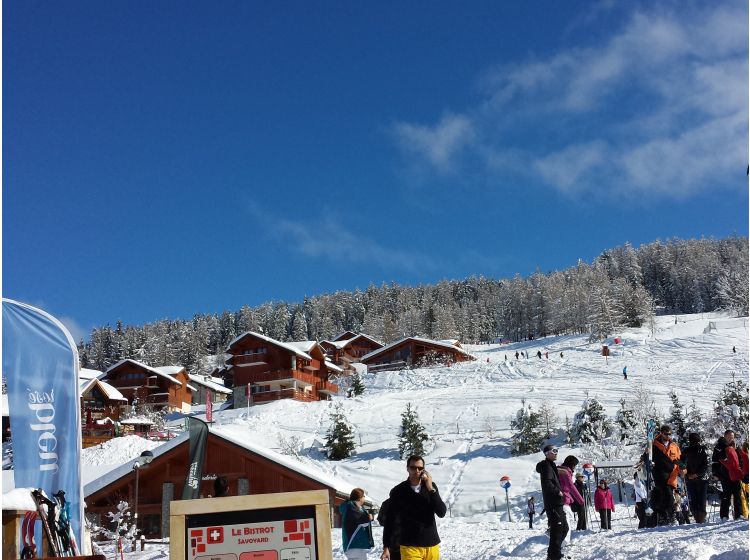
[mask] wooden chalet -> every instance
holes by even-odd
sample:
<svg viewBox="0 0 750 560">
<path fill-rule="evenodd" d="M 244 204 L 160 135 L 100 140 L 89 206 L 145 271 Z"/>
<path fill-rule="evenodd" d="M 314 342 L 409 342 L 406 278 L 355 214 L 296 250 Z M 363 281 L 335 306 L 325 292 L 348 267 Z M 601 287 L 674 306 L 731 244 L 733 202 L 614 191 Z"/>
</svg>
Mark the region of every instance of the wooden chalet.
<svg viewBox="0 0 750 560">
<path fill-rule="evenodd" d="M 355 332 L 350 330 L 347 330 L 337 335 L 333 338 L 330 340 L 333 342 L 348 340 L 353 338 L 359 334 Z"/>
<path fill-rule="evenodd" d="M 188 375 L 191 386 L 195 387 L 192 397 L 192 405 L 206 404 L 206 399 L 207 391 L 210 391 L 212 398 L 212 402 L 217 403 L 224 403 L 232 394 L 232 390 L 225 386 L 222 379 L 206 375 L 196 375 L 190 374 Z"/>
<path fill-rule="evenodd" d="M 320 344 L 325 350 L 331 361 L 343 369 L 345 373 L 350 374 L 354 372 L 354 368 L 352 364 L 360 361 L 362 357 L 370 353 L 383 347 L 382 343 L 367 335 L 362 333 L 358 334 L 354 333 L 353 337 L 342 338 L 340 334 L 336 340 L 328 341 L 322 341 Z"/>
<path fill-rule="evenodd" d="M 361 362 L 367 365 L 369 371 L 376 371 L 400 369 L 414 367 L 420 367 L 437 363 L 447 365 L 457 362 L 475 360 L 474 357 L 455 344 L 444 341 L 436 341 L 415 337 L 407 337 L 376 350 L 362 357 Z"/>
<path fill-rule="evenodd" d="M 79 380 L 82 429 L 82 447 L 87 448 L 111 439 L 115 436 L 115 423 L 119 420 L 122 407 L 128 405 L 128 400 L 114 387 L 96 377 L 84 378 Z"/>
<path fill-rule="evenodd" d="M 189 384 L 189 377 L 185 368 L 180 366 L 151 367 L 131 359 L 125 359 L 112 366 L 106 371 L 104 380 L 120 392 L 128 400 L 128 404 L 132 405 L 134 400 L 155 405 L 156 408 L 189 413 L 192 400 L 192 393 L 197 389 Z"/>
<path fill-rule="evenodd" d="M 234 408 L 245 407 L 248 403 L 247 387 L 250 387 L 250 404 L 259 404 L 275 400 L 288 398 L 305 401 L 327 400 L 338 392 L 338 386 L 328 381 L 333 368 L 326 365 L 326 356 L 322 347 L 315 341 L 292 342 L 284 343 L 255 332 L 246 332 L 231 342 L 226 352 L 230 356 L 227 362 L 227 375 L 233 386 Z"/>
<path fill-rule="evenodd" d="M 329 491 L 332 518 L 336 526 L 340 526 L 339 505 L 348 499 L 353 487 L 321 471 L 280 454 L 250 443 L 247 435 L 237 432 L 220 432 L 213 428 L 209 431 L 200 492 L 201 497 L 209 498 L 214 492 L 213 482 L 219 475 L 228 478 L 230 496 L 274 493 L 324 489 Z M 138 515 L 140 528 L 147 538 L 167 538 L 169 534 L 170 501 L 181 499 L 189 462 L 189 437 L 187 433 L 151 451 L 154 457 L 149 466 L 139 468 Z M 135 503 L 135 484 L 134 459 L 84 486 L 84 494 L 87 514 L 95 517 L 98 525 L 106 524 L 108 512 L 112 512 L 121 500 L 127 501 L 132 507 Z"/>
</svg>

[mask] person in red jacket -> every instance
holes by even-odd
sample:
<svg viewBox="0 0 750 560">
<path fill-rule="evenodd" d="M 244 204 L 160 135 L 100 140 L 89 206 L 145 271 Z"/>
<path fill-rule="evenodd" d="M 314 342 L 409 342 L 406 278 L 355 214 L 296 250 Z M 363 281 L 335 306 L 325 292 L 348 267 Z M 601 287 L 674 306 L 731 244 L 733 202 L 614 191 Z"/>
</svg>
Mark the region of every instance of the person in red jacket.
<svg viewBox="0 0 750 560">
<path fill-rule="evenodd" d="M 728 473 L 728 485 L 733 503 L 734 519 L 740 519 L 742 512 L 741 483 L 744 477 L 738 454 L 735 446 L 734 433 L 732 433 L 730 438 L 725 435 L 727 445 L 725 449 L 725 457 L 720 459 L 720 463 L 725 467 Z"/>
<path fill-rule="evenodd" d="M 602 479 L 600 481 L 594 496 L 594 501 L 595 509 L 599 512 L 601 520 L 601 527 L 603 530 L 607 530 L 611 529 L 611 515 L 615 508 L 612 493 L 609 489 L 606 480 Z"/>
</svg>

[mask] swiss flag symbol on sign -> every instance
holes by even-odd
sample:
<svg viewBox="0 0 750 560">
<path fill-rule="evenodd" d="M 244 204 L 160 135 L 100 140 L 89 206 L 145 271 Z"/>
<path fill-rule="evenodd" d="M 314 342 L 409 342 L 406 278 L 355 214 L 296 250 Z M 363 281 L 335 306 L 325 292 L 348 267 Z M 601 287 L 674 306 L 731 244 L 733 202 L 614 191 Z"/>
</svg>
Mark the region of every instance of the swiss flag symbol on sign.
<svg viewBox="0 0 750 560">
<path fill-rule="evenodd" d="M 209 527 L 207 530 L 207 544 L 214 544 L 223 543 L 224 529 L 223 527 Z"/>
</svg>

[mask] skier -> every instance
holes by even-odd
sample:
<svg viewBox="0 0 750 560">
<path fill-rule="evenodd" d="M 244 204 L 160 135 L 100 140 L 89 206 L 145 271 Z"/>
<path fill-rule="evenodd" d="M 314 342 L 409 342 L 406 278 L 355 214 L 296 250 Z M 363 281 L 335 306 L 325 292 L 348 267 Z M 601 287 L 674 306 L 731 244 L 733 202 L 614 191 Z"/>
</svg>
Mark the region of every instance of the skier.
<svg viewBox="0 0 750 560">
<path fill-rule="evenodd" d="M 560 358 L 563 358 L 563 352 L 560 353 Z"/>
<path fill-rule="evenodd" d="M 708 484 L 710 476 L 710 463 L 707 450 L 698 433 L 691 432 L 688 436 L 688 445 L 684 448 L 682 453 L 685 460 L 685 482 L 691 511 L 696 523 L 704 523 L 706 518 L 706 505 Z"/>
<path fill-rule="evenodd" d="M 725 453 L 725 457 L 719 460 L 722 465 L 726 470 L 728 479 L 726 483 L 733 503 L 734 519 L 739 519 L 742 515 L 742 502 L 741 483 L 743 479 L 742 469 L 736 449 L 736 443 L 734 437 L 734 432 L 729 432 L 732 437 L 725 435 L 726 444 Z M 722 492 L 722 508 L 724 505 L 724 492 Z M 722 488 L 724 488 L 725 482 L 722 480 Z M 727 513 L 726 517 L 728 517 L 728 503 L 727 506 Z"/>
<path fill-rule="evenodd" d="M 590 499 L 588 496 L 588 488 L 584 480 L 585 476 L 579 473 L 576 477 L 575 485 L 580 495 L 584 498 L 584 502 L 582 506 L 578 506 L 576 503 L 572 504 L 571 509 L 577 513 L 577 521 L 576 530 L 586 530 L 587 526 L 587 508 L 590 504 Z"/>
<path fill-rule="evenodd" d="M 678 464 L 681 454 L 679 447 L 671 439 L 671 428 L 667 425 L 662 425 L 653 443 L 653 462 L 652 471 L 654 486 L 651 498 L 651 505 L 657 515 L 657 523 L 661 525 L 671 525 L 674 518 L 673 495 L 673 489 L 677 487 L 677 478 L 680 470 Z M 646 462 L 648 453 L 644 453 L 642 461 Z"/>
<path fill-rule="evenodd" d="M 720 520 L 728 520 L 730 503 L 734 500 L 734 518 L 738 519 L 741 514 L 740 503 L 741 499 L 740 494 L 741 492 L 740 487 L 741 473 L 738 479 L 736 472 L 732 478 L 729 469 L 733 464 L 732 460 L 727 464 L 728 454 L 728 449 L 734 445 L 734 430 L 727 430 L 724 435 L 718 439 L 712 454 L 712 474 L 721 482 Z M 736 460 L 736 451 L 734 454 Z"/>
<path fill-rule="evenodd" d="M 605 479 L 601 479 L 594 496 L 595 509 L 599 512 L 601 521 L 601 530 L 611 530 L 611 515 L 615 508 L 612 494 Z"/>
<path fill-rule="evenodd" d="M 573 511 L 571 505 L 576 504 L 582 507 L 584 501 L 573 481 L 573 471 L 579 462 L 575 456 L 569 454 L 558 469 L 558 474 L 563 493 L 564 503 L 563 509 L 565 512 L 569 529 L 564 540 L 565 544 L 571 544 L 572 536 Z"/>
<path fill-rule="evenodd" d="M 520 359 L 519 358 L 519 352 L 517 351 L 516 350 L 515 355 L 516 360 Z"/>
<path fill-rule="evenodd" d="M 537 354 L 538 359 L 541 359 L 542 355 L 541 350 L 539 350 L 538 349 Z"/>
<path fill-rule="evenodd" d="M 624 380 L 626 380 L 628 379 L 627 372 L 627 367 L 626 365 L 623 369 L 623 374 Z"/>
<path fill-rule="evenodd" d="M 529 529 L 533 529 L 533 519 L 535 512 L 535 499 L 532 495 L 527 502 L 527 511 L 529 519 Z"/>
<path fill-rule="evenodd" d="M 545 458 L 536 465 L 536 472 L 539 473 L 543 499 L 550 529 L 550 535 L 547 556 L 548 560 L 559 560 L 564 557 L 561 550 L 561 545 L 568 530 L 566 516 L 563 510 L 564 501 L 563 494 L 555 461 L 557 457 L 558 450 L 552 443 L 544 446 L 543 451 Z"/>
</svg>

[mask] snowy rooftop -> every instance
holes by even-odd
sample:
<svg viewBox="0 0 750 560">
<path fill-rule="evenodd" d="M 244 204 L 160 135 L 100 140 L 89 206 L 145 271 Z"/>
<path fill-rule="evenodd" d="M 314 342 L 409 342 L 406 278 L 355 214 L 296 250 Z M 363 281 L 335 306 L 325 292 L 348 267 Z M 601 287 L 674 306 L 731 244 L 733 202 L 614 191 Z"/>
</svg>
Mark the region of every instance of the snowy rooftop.
<svg viewBox="0 0 750 560">
<path fill-rule="evenodd" d="M 229 343 L 227 347 L 227 352 L 236 342 L 249 335 L 287 350 L 307 360 L 312 360 L 312 357 L 292 344 L 279 341 L 256 332 L 248 331 L 238 336 Z"/>
<path fill-rule="evenodd" d="M 452 343 L 444 341 L 439 341 L 431 340 L 419 337 L 406 337 L 371 352 L 362 357 L 361 361 L 365 361 L 389 350 L 409 340 L 420 342 L 431 345 L 443 347 L 467 356 L 473 357 L 470 353 L 456 346 Z"/>
<path fill-rule="evenodd" d="M 218 378 L 189 374 L 188 376 L 191 382 L 208 388 L 217 393 L 226 394 L 231 394 L 232 390 L 225 387 L 222 380 Z"/>
<path fill-rule="evenodd" d="M 130 359 L 126 359 L 120 361 L 108 368 L 107 373 L 117 368 L 124 363 L 130 363 L 136 365 L 170 381 L 175 384 L 182 386 L 182 382 L 172 376 L 185 369 L 184 367 L 178 366 L 168 366 L 152 367 L 135 360 Z"/>
</svg>

